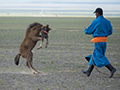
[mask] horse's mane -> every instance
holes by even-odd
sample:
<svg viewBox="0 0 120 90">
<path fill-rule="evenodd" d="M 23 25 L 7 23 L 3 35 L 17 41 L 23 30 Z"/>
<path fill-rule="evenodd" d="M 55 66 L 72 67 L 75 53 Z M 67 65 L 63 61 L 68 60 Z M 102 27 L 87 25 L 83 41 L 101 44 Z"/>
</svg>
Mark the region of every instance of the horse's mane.
<svg viewBox="0 0 120 90">
<path fill-rule="evenodd" d="M 27 31 L 31 28 L 37 25 L 41 25 L 39 24 L 41 23 L 35 22 L 31 24 L 30 24 L 26 31 Z"/>
</svg>

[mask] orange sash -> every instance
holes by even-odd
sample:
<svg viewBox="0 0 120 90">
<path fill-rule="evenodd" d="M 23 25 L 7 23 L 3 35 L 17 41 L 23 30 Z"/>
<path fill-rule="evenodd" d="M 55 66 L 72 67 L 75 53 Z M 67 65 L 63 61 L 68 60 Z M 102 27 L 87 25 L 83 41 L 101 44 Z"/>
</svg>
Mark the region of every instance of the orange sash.
<svg viewBox="0 0 120 90">
<path fill-rule="evenodd" d="M 96 37 L 92 39 L 91 42 L 97 43 L 102 42 L 107 42 L 107 37 Z"/>
</svg>

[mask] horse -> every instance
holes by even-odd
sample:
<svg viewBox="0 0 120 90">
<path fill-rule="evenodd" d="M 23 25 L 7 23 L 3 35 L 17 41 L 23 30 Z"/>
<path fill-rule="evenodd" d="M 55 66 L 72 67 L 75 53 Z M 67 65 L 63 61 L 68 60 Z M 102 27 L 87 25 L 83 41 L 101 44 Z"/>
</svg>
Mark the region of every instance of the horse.
<svg viewBox="0 0 120 90">
<path fill-rule="evenodd" d="M 44 39 L 46 39 L 46 43 L 45 47 L 47 48 L 49 43 L 48 37 L 49 38 L 48 34 L 51 29 L 50 27 L 49 29 L 49 25 L 46 25 L 45 27 L 44 25 L 41 31 L 41 36 L 42 40 L 40 41 L 42 41 L 40 45 L 37 49 L 43 48 L 42 47 Z"/>
<path fill-rule="evenodd" d="M 27 30 L 26 31 L 25 37 L 24 38 L 19 48 L 19 53 L 15 56 L 14 61 L 15 64 L 18 65 L 19 65 L 19 61 L 20 57 L 21 56 L 26 59 L 26 66 L 30 69 L 32 69 L 33 73 L 33 74 L 40 73 L 40 74 L 43 72 L 40 72 L 33 67 L 32 63 L 33 61 L 32 62 L 33 58 L 33 55 L 32 50 L 40 39 L 41 41 L 44 35 L 41 34 L 40 36 L 40 31 L 41 33 L 45 31 L 44 28 L 49 26 L 50 25 L 44 26 L 41 24 L 37 22 L 30 24 Z M 48 30 L 47 28 L 46 30 Z"/>
</svg>

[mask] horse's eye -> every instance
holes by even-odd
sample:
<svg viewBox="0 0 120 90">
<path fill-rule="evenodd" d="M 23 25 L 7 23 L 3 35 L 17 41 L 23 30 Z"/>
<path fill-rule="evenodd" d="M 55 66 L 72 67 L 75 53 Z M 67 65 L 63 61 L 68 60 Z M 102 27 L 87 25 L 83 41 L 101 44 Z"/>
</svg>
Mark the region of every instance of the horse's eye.
<svg viewBox="0 0 120 90">
<path fill-rule="evenodd" d="M 33 28 L 34 31 L 36 28 Z"/>
</svg>

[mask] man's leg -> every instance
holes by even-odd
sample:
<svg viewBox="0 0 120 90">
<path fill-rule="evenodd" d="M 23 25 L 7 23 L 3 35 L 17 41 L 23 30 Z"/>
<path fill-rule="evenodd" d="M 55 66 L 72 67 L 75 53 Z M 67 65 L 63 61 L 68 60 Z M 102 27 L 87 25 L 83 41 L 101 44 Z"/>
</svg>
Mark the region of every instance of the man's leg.
<svg viewBox="0 0 120 90">
<path fill-rule="evenodd" d="M 83 70 L 81 71 L 89 77 L 91 73 L 94 68 L 94 65 L 89 65 L 88 69 L 85 71 Z M 92 54 L 87 56 L 84 58 L 89 62 L 92 56 Z"/>
<path fill-rule="evenodd" d="M 110 64 L 109 64 L 105 67 L 109 70 L 110 70 L 111 76 L 110 74 L 109 78 L 113 78 L 112 77 L 116 71 L 116 69 Z"/>
<path fill-rule="evenodd" d="M 89 63 L 91 56 L 92 58 L 92 54 L 85 57 L 85 58 Z"/>
<path fill-rule="evenodd" d="M 84 71 L 84 70 L 81 71 L 89 77 L 91 73 L 94 68 L 94 66 L 93 65 L 89 65 L 88 70 Z"/>
</svg>

